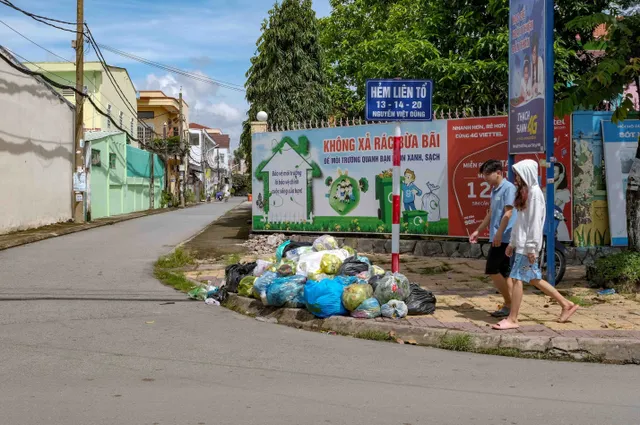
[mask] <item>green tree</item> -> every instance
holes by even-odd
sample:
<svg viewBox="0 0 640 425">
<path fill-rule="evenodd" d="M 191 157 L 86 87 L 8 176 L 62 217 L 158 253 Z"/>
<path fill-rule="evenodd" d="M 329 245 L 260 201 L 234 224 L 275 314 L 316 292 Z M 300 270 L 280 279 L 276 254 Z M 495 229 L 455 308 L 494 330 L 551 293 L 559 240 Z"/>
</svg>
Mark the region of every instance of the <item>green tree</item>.
<svg viewBox="0 0 640 425">
<path fill-rule="evenodd" d="M 250 121 L 255 119 L 257 112 L 263 110 L 269 113 L 269 124 L 282 126 L 288 123 L 326 119 L 329 108 L 329 103 L 326 91 L 326 79 L 323 70 L 323 56 L 319 41 L 319 32 L 317 19 L 310 0 L 285 0 L 275 4 L 262 24 L 262 33 L 257 42 L 257 52 L 251 60 L 251 66 L 246 75 L 246 96 L 250 106 L 247 119 L 243 124 L 243 131 L 240 142 L 240 150 L 250 166 L 251 160 L 251 140 Z"/>
<path fill-rule="evenodd" d="M 509 36 L 508 30 L 509 0 L 331 0 L 332 14 L 321 21 L 322 44 L 326 51 L 327 59 L 325 71 L 329 79 L 329 93 L 332 103 L 332 112 L 337 118 L 362 116 L 364 109 L 364 85 L 367 78 L 431 78 L 435 81 L 434 106 L 442 110 L 507 104 Z M 606 8 L 611 0 L 558 0 L 556 7 L 556 91 L 561 92 L 573 80 L 590 67 L 590 60 L 579 54 L 583 49 L 576 39 L 577 34 L 583 42 L 592 39 L 590 32 L 567 28 L 567 24 L 578 17 L 600 12 Z"/>
</svg>

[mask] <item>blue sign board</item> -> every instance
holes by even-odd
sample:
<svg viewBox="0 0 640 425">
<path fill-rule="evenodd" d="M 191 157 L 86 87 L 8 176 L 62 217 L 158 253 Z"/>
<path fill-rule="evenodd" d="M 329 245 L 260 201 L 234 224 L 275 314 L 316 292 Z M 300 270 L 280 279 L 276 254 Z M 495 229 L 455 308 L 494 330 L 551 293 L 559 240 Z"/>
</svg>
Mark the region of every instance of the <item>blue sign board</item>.
<svg viewBox="0 0 640 425">
<path fill-rule="evenodd" d="M 541 153 L 545 151 L 545 133 L 547 125 L 547 119 L 546 115 L 549 77 L 553 78 L 547 71 L 548 54 L 549 44 L 547 39 L 546 16 L 547 0 L 510 0 L 510 7 L 509 103 L 509 154 Z M 553 123 L 549 122 L 549 126 L 553 127 Z"/>
<path fill-rule="evenodd" d="M 433 91 L 433 80 L 426 80 L 372 79 L 366 81 L 366 121 L 432 121 L 433 117 L 432 103 Z"/>
</svg>

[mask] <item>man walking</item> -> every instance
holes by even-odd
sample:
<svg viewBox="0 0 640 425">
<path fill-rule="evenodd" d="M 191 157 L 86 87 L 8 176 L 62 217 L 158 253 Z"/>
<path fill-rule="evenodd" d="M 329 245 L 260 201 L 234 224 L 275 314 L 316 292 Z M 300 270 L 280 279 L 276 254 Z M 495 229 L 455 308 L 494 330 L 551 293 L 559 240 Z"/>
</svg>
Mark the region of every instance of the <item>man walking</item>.
<svg viewBox="0 0 640 425">
<path fill-rule="evenodd" d="M 490 225 L 490 236 L 491 246 L 487 258 L 485 273 L 491 277 L 494 285 L 505 299 L 503 307 L 492 313 L 493 317 L 506 317 L 510 315 L 511 301 L 511 291 L 512 283 L 509 277 L 511 266 L 511 259 L 505 254 L 510 241 L 512 228 L 515 222 L 517 212 L 514 209 L 516 190 L 515 186 L 505 178 L 501 161 L 491 159 L 480 166 L 480 172 L 487 183 L 492 186 L 490 207 L 486 216 L 478 228 L 469 238 L 470 243 L 477 243 L 479 235 Z"/>
</svg>

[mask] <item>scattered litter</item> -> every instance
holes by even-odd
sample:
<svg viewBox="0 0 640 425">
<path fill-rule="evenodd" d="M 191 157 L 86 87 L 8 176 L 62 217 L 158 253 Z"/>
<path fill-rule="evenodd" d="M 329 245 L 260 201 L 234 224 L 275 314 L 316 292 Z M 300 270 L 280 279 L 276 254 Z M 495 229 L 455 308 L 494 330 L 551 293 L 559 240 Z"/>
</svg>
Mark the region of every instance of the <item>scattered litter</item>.
<svg viewBox="0 0 640 425">
<path fill-rule="evenodd" d="M 241 280 L 245 277 L 253 274 L 254 270 L 257 266 L 256 261 L 251 263 L 247 263 L 245 264 L 241 263 L 230 265 L 225 268 L 225 284 L 227 291 L 233 293 L 237 293 L 239 284 Z"/>
<path fill-rule="evenodd" d="M 148 324 L 153 324 L 156 322 L 154 321 L 148 321 L 144 323 Z"/>
<path fill-rule="evenodd" d="M 205 300 L 205 304 L 209 305 L 220 306 L 220 302 L 216 300 L 213 298 L 208 298 Z"/>
<path fill-rule="evenodd" d="M 278 322 L 279 321 L 275 318 L 271 318 L 261 317 L 260 316 L 255 318 L 257 319 L 255 320 L 266 323 L 277 324 Z"/>
<path fill-rule="evenodd" d="M 381 313 L 383 317 L 392 318 L 398 318 L 398 319 L 406 317 L 408 313 L 408 309 L 406 304 L 402 301 L 396 300 L 390 300 L 389 302 L 381 306 Z"/>
<path fill-rule="evenodd" d="M 607 296 L 616 294 L 616 293 L 615 289 L 611 288 L 609 289 L 604 289 L 598 292 L 598 296 L 599 295 Z"/>
</svg>

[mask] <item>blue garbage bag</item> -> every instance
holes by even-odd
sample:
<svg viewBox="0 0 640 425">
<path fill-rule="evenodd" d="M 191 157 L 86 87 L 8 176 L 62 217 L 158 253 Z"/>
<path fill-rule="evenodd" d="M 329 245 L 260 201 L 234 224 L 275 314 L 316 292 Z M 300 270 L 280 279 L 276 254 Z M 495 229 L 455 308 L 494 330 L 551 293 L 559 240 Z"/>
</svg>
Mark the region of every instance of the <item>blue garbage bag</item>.
<svg viewBox="0 0 640 425">
<path fill-rule="evenodd" d="M 332 279 L 324 279 L 320 281 L 310 281 L 305 285 L 304 294 L 305 305 L 308 311 L 320 318 L 325 318 L 336 315 L 346 315 L 348 312 L 342 303 L 342 295 L 345 287 L 357 281 L 355 277 L 339 276 Z"/>
<path fill-rule="evenodd" d="M 368 319 L 372 319 L 381 316 L 381 307 L 377 299 L 372 297 L 362 302 L 355 310 L 351 312 L 351 316 L 355 318 Z"/>
<path fill-rule="evenodd" d="M 286 306 L 292 308 L 296 308 L 304 306 L 304 287 L 306 280 L 306 278 L 302 276 L 297 275 L 293 276 L 281 277 L 274 280 L 272 284 L 267 287 L 266 296 L 267 305 L 271 306 L 280 307 Z"/>
<path fill-rule="evenodd" d="M 254 283 L 253 290 L 253 296 L 257 299 L 262 300 L 263 304 L 267 305 L 267 290 L 270 285 L 278 278 L 278 274 L 274 272 L 267 271 L 262 274 Z"/>
<path fill-rule="evenodd" d="M 284 252 L 285 248 L 292 242 L 289 240 L 286 241 L 279 245 L 276 251 L 276 259 L 278 263 L 283 258 L 285 254 Z"/>
</svg>

